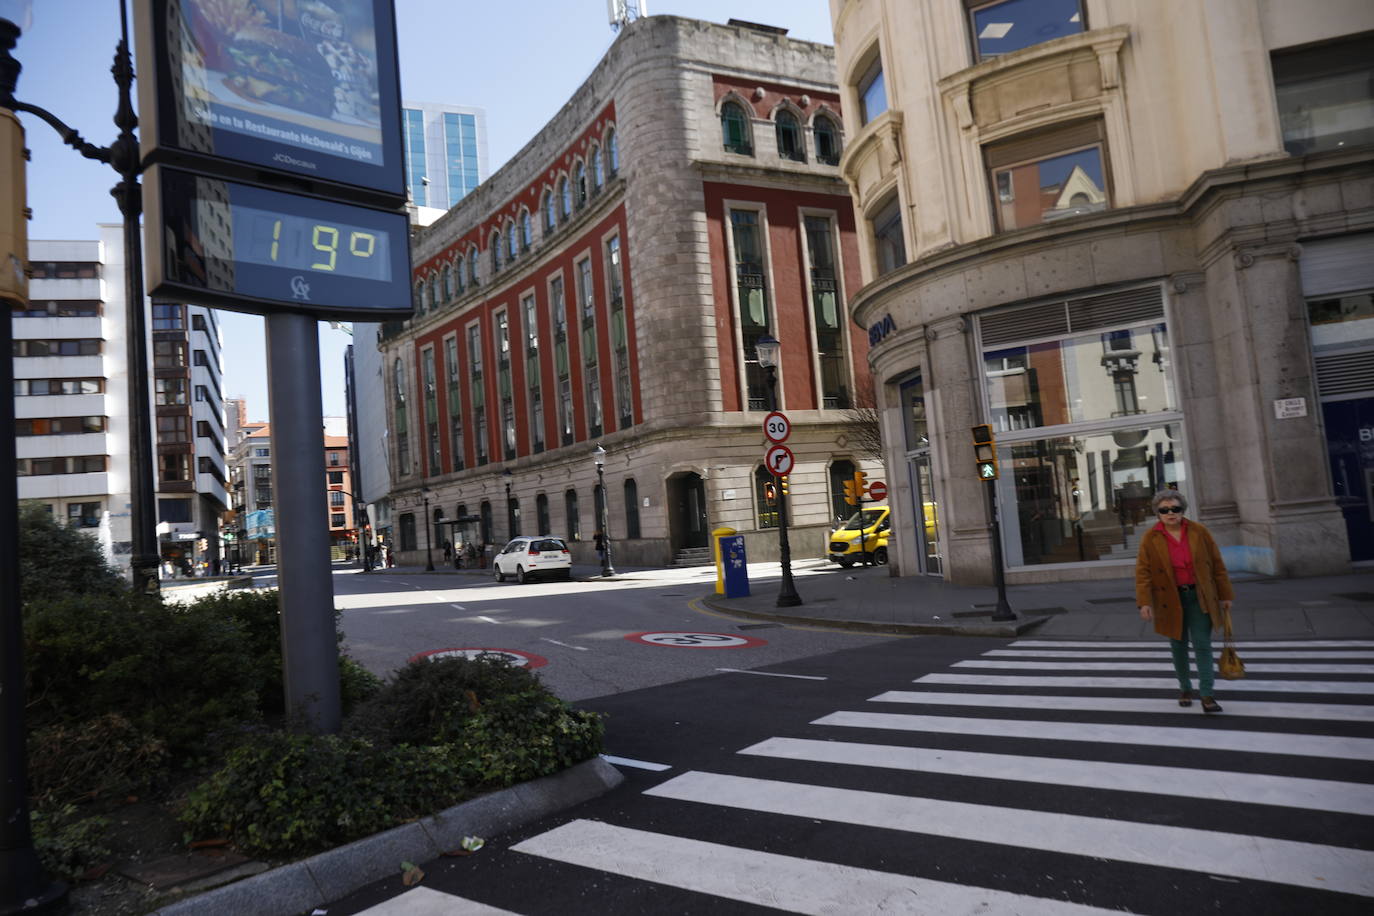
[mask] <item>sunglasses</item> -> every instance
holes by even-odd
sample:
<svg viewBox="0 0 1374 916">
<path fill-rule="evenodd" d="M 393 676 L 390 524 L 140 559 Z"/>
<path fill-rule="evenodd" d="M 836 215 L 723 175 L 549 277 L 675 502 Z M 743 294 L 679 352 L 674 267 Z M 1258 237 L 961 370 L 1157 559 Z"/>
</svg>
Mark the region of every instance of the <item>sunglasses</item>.
<svg viewBox="0 0 1374 916">
<path fill-rule="evenodd" d="M 1169 507 L 1161 507 L 1157 509 L 1157 514 L 1181 514 L 1185 511 L 1182 507 L 1176 506 Z"/>
</svg>

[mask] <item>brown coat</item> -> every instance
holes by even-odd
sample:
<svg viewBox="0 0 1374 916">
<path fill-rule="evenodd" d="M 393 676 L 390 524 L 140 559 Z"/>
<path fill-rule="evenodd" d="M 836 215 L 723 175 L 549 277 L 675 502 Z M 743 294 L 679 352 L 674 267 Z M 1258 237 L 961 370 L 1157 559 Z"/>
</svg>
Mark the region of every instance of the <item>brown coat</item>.
<svg viewBox="0 0 1374 916">
<path fill-rule="evenodd" d="M 1138 606 L 1150 605 L 1153 609 L 1154 629 L 1158 634 L 1177 640 L 1183 636 L 1183 612 L 1169 554 L 1167 535 L 1152 527 L 1141 540 L 1136 565 L 1136 597 Z M 1219 550 L 1213 538 L 1202 524 L 1189 520 L 1187 524 L 1187 537 L 1192 556 L 1200 606 L 1210 616 L 1214 629 L 1222 624 L 1221 601 L 1232 601 L 1235 595 Z"/>
</svg>

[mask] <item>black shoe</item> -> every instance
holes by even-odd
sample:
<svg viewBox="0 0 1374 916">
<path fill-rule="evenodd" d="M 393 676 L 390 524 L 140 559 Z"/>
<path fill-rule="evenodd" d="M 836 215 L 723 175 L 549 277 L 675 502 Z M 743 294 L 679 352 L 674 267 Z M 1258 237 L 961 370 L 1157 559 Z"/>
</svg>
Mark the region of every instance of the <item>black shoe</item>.
<svg viewBox="0 0 1374 916">
<path fill-rule="evenodd" d="M 1192 705 L 1191 691 L 1183 691 L 1180 696 L 1178 702 L 1181 707 L 1188 707 Z"/>
<path fill-rule="evenodd" d="M 1218 713 L 1222 711 L 1221 705 L 1212 697 L 1203 697 L 1201 701 L 1202 709 L 1204 713 Z"/>
</svg>

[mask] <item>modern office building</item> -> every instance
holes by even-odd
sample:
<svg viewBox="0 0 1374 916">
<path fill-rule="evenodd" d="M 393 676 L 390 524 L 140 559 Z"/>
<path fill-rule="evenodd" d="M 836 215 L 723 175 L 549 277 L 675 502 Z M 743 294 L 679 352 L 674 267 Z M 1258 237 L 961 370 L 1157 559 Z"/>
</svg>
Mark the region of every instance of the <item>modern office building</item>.
<svg viewBox="0 0 1374 916">
<path fill-rule="evenodd" d="M 14 313 L 14 375 L 19 499 L 43 502 L 53 515 L 94 536 L 112 562 L 127 568 L 131 557 L 128 398 L 121 226 L 101 225 L 99 241 L 30 241 L 29 254 L 32 274 L 29 311 Z"/>
<path fill-rule="evenodd" d="M 98 241 L 34 241 L 30 243 L 31 299 L 29 311 L 16 314 L 14 355 L 20 498 L 43 501 L 55 515 L 93 534 L 114 564 L 127 566 L 131 552 L 129 437 L 122 226 L 101 224 Z M 215 314 L 212 310 L 172 303 L 152 304 L 150 330 L 156 440 L 158 528 L 161 555 L 185 569 L 217 559 L 219 518 L 228 504 L 224 473 L 224 420 L 220 398 L 221 346 Z"/>
<path fill-rule="evenodd" d="M 900 574 L 942 573 L 954 582 L 988 582 L 992 553 L 984 484 L 976 478 L 970 426 L 993 425 L 1001 474 L 995 483 L 1009 582 L 1128 576 L 1139 537 L 1152 523 L 1151 492 L 1177 485 L 1223 546 L 1231 568 L 1286 575 L 1334 574 L 1374 555 L 1374 131 L 1374 5 L 1347 0 L 1300 4 L 1281 0 L 831 0 L 847 145 L 840 163 L 860 218 L 864 287 L 846 303 L 853 323 L 868 330 L 895 514 L 893 559 Z"/>
<path fill-rule="evenodd" d="M 794 553 L 817 556 L 836 514 L 848 514 L 841 486 L 866 460 L 856 445 L 854 414 L 867 389 L 866 338 L 844 320 L 847 299 L 860 282 L 852 203 L 837 168 L 844 135 L 830 47 L 786 38 L 784 29 L 656 16 L 631 21 L 564 107 L 509 163 L 414 239 L 416 316 L 382 328 L 385 433 L 399 563 L 423 561 L 425 547 L 465 536 L 498 546 L 513 533 L 551 532 L 571 538 L 580 562 L 594 561 L 591 542 L 606 504 L 616 563 L 654 565 L 692 561 L 706 554 L 710 530 L 724 524 L 746 533 L 752 558 L 777 556 L 777 514 L 762 425 L 773 396 L 756 344 L 768 336 L 782 341 L 775 397 L 792 422 L 788 446 L 797 458 L 789 480 Z M 602 493 L 593 456 L 599 445 L 606 450 Z M 477 518 L 467 531 L 444 523 Z"/>
<path fill-rule="evenodd" d="M 488 176 L 488 154 L 485 109 L 471 107 L 405 101 L 402 106 L 406 184 L 411 200 L 417 207 L 447 210 L 478 186 Z"/>
</svg>

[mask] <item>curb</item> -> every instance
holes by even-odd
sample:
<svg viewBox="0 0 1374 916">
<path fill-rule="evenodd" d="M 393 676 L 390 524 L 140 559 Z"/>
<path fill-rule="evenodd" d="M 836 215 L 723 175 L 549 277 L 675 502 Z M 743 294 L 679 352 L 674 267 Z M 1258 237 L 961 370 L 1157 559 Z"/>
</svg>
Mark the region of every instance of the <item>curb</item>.
<svg viewBox="0 0 1374 916">
<path fill-rule="evenodd" d="M 400 861 L 426 862 L 460 846 L 463 836 L 491 837 L 503 834 L 609 791 L 624 781 L 624 775 L 598 756 L 560 772 L 471 799 L 439 813 L 193 897 L 182 899 L 153 911 L 149 916 L 221 916 L 227 912 L 240 916 L 290 916 L 323 907 L 379 879 L 398 875 Z"/>
<path fill-rule="evenodd" d="M 1048 616 L 1022 617 L 1013 622 L 1002 623 L 948 624 L 900 623 L 822 618 L 800 615 L 777 614 L 740 609 L 717 600 L 714 593 L 700 598 L 702 605 L 724 614 L 774 622 L 818 626 L 849 631 L 898 635 L 945 635 L 1011 638 L 1020 636 L 1052 618 Z"/>
</svg>

